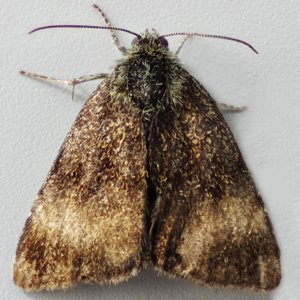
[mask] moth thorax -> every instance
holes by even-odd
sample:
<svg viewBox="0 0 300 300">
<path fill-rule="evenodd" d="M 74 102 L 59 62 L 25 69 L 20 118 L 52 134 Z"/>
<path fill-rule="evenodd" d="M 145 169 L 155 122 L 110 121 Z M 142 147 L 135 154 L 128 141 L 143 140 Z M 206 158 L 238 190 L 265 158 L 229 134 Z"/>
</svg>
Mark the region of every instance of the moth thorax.
<svg viewBox="0 0 300 300">
<path fill-rule="evenodd" d="M 165 65 L 155 60 L 147 59 L 141 61 L 137 61 L 129 66 L 128 75 L 128 95 L 133 104 L 143 111 L 149 111 L 159 109 L 164 103 L 164 97 L 166 93 L 167 88 L 167 73 Z"/>
</svg>

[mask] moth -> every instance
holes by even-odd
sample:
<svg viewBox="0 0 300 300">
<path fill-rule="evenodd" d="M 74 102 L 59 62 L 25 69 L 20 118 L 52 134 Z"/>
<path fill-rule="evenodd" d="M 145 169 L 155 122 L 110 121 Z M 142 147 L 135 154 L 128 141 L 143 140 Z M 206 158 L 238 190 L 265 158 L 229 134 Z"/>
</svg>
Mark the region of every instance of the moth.
<svg viewBox="0 0 300 300">
<path fill-rule="evenodd" d="M 169 51 L 167 37 L 174 35 L 195 35 L 228 39 L 245 44 L 254 50 L 250 44 L 230 37 L 185 33 L 176 33 L 162 36 L 155 31 L 138 34 L 125 29 L 112 27 L 100 8 L 95 6 L 104 18 L 107 26 L 55 25 L 37 28 L 33 31 L 58 27 L 80 27 L 106 29 L 111 31 L 114 42 L 124 55 L 116 64 L 111 74 L 101 74 L 65 81 L 23 72 L 26 75 L 66 84 L 75 85 L 88 80 L 103 79 L 101 83 L 85 104 L 67 136 L 49 173 L 37 196 L 27 220 L 17 248 L 13 272 L 14 283 L 26 290 L 43 290 L 66 289 L 82 281 L 103 284 L 116 283 L 136 275 L 146 264 L 152 264 L 156 270 L 170 276 L 188 279 L 203 286 L 244 288 L 256 291 L 271 290 L 279 284 L 281 276 L 279 250 L 267 212 L 233 136 L 216 103 L 205 89 L 181 64 L 177 55 L 186 39 L 182 42 L 176 54 Z M 119 30 L 135 35 L 131 49 L 124 49 L 115 33 Z"/>
</svg>

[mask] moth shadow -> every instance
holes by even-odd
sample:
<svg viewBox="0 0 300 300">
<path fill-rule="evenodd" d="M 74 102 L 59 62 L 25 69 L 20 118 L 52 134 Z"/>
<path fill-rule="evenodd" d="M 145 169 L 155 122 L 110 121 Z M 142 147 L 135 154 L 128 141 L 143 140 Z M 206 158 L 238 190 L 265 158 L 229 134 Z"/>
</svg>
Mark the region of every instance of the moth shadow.
<svg viewBox="0 0 300 300">
<path fill-rule="evenodd" d="M 42 292 L 28 294 L 31 299 L 61 299 L 59 300 L 68 299 L 92 299 L 142 299 L 158 300 L 173 299 L 191 299 L 222 300 L 272 300 L 272 293 L 264 294 L 250 292 L 241 290 L 225 289 L 215 289 L 202 287 L 185 280 L 175 279 L 170 279 L 167 277 L 162 275 L 158 275 L 151 267 L 142 272 L 136 277 L 128 280 L 127 282 L 123 282 L 116 285 L 104 286 L 100 286 L 96 284 L 80 284 L 74 288 L 66 291 Z"/>
<path fill-rule="evenodd" d="M 233 134 L 236 140 L 239 141 L 241 137 L 242 139 L 242 134 L 240 130 L 239 131 L 240 125 L 240 120 L 245 117 L 243 116 L 248 113 L 248 107 L 245 107 L 242 111 L 236 112 L 231 111 L 225 112 L 220 111 Z"/>
</svg>

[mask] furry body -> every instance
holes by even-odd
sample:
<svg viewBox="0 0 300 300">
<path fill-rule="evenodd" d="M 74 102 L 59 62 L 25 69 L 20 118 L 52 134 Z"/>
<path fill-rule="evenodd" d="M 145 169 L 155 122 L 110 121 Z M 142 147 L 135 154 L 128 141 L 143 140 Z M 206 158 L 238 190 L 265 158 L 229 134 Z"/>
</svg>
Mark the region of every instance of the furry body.
<svg viewBox="0 0 300 300">
<path fill-rule="evenodd" d="M 175 55 L 170 52 L 164 40 L 156 34 L 145 33 L 131 48 L 86 103 L 67 137 L 53 166 L 38 195 L 26 224 L 18 246 L 14 268 L 14 281 L 21 287 L 28 290 L 67 288 L 81 281 L 104 283 L 115 283 L 134 275 L 147 263 L 152 263 L 158 270 L 173 276 L 190 279 L 202 285 L 246 288 L 254 290 L 270 290 L 279 284 L 280 278 L 279 250 L 264 206 L 230 130 L 209 94 L 182 66 Z"/>
</svg>

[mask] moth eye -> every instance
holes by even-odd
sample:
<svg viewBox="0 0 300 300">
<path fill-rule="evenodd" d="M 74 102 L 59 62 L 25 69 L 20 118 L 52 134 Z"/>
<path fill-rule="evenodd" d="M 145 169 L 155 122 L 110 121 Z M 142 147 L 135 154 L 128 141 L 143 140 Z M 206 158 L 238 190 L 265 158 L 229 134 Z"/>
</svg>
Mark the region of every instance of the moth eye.
<svg viewBox="0 0 300 300">
<path fill-rule="evenodd" d="M 168 43 L 167 38 L 166 40 L 163 36 L 161 39 L 160 37 L 160 42 L 166 49 L 168 47 Z"/>
<path fill-rule="evenodd" d="M 133 46 L 138 44 L 140 40 L 140 38 L 139 37 L 135 37 L 132 41 L 131 45 Z"/>
<path fill-rule="evenodd" d="M 148 38 L 144 38 L 140 41 L 144 44 L 149 44 L 149 39 Z"/>
</svg>

